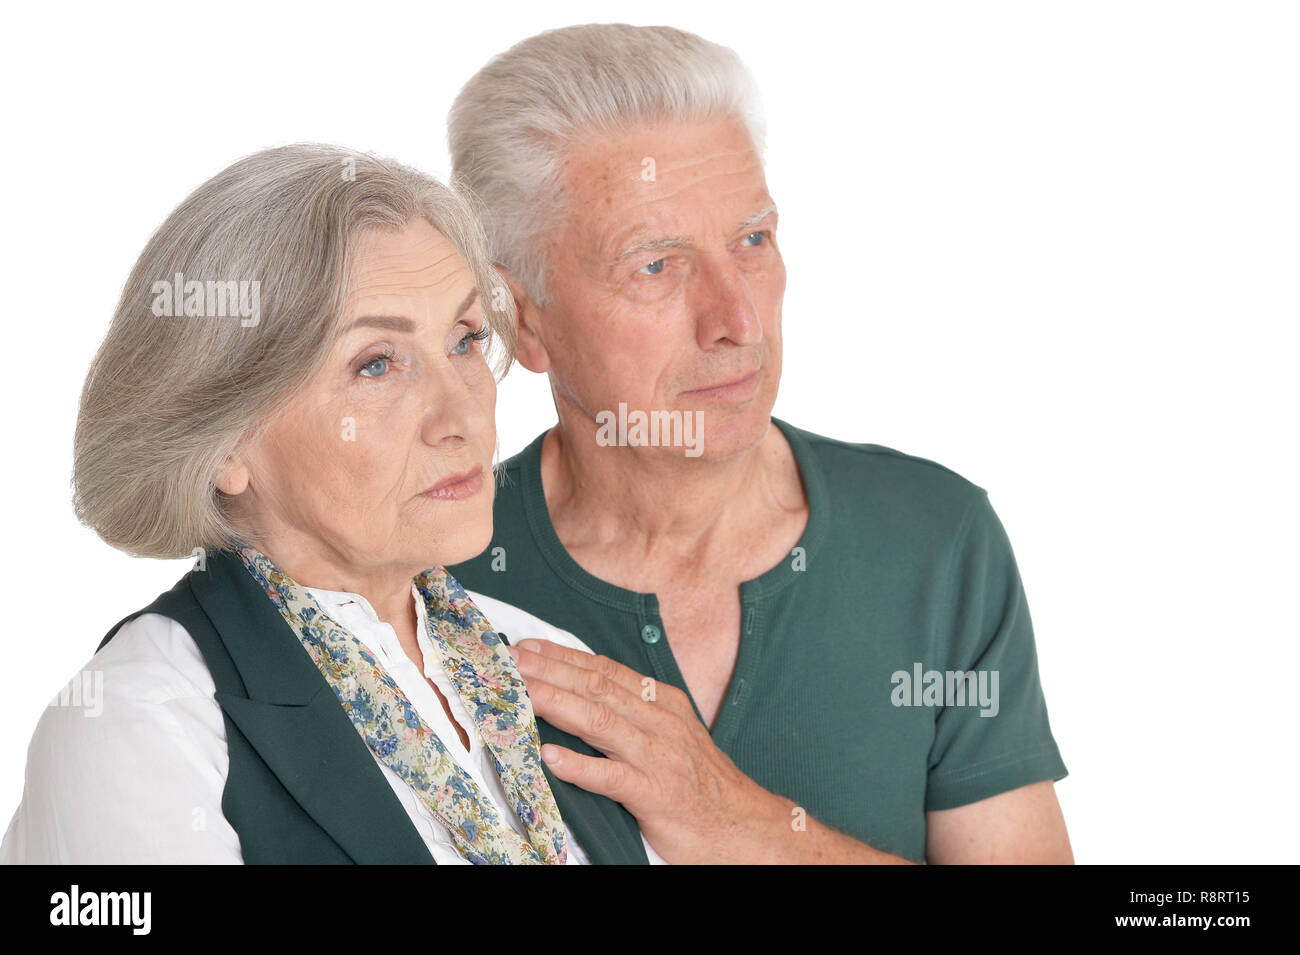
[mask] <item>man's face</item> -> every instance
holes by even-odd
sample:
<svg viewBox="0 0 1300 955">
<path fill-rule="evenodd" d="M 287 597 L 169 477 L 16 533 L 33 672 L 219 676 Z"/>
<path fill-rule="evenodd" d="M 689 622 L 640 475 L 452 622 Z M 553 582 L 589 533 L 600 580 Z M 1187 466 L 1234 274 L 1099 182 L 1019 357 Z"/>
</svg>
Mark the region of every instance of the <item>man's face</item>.
<svg viewBox="0 0 1300 955">
<path fill-rule="evenodd" d="M 521 361 L 538 371 L 548 367 L 558 401 L 594 429 L 600 411 L 617 412 L 620 401 L 631 411 L 696 411 L 704 458 L 720 459 L 752 447 L 764 437 L 778 390 L 781 362 L 780 320 L 786 273 L 775 239 L 777 217 L 758 156 L 744 127 L 730 120 L 641 126 L 591 137 L 570 148 L 563 172 L 563 216 L 548 238 L 550 304 L 537 312 L 536 341 L 521 341 Z M 681 447 L 645 453 L 682 454 Z"/>
</svg>

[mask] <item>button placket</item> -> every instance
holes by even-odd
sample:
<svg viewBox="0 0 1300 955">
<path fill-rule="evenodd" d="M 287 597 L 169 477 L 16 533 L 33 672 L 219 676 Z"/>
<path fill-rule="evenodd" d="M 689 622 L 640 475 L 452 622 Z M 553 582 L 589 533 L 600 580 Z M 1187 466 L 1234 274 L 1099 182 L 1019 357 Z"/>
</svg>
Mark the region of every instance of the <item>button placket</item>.
<svg viewBox="0 0 1300 955">
<path fill-rule="evenodd" d="M 644 654 L 649 663 L 648 674 L 660 682 L 680 688 L 686 693 L 697 718 L 703 720 L 698 707 L 686 686 L 668 641 L 662 618 L 659 614 L 657 595 L 643 595 L 639 613 L 637 634 L 643 646 Z"/>
<path fill-rule="evenodd" d="M 662 620 L 657 611 L 657 602 L 651 594 L 649 599 L 643 599 L 639 608 L 636 635 L 642 646 L 646 658 L 649 664 L 648 668 L 633 667 L 644 671 L 655 679 L 664 682 L 672 682 L 671 675 L 673 660 L 666 639 Z"/>
</svg>

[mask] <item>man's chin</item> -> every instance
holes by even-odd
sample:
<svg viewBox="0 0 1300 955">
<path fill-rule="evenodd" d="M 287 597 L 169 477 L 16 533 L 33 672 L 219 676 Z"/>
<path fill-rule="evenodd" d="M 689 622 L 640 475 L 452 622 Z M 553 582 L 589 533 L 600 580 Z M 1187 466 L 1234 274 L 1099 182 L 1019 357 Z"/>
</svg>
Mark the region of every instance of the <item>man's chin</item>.
<svg viewBox="0 0 1300 955">
<path fill-rule="evenodd" d="M 705 461 L 723 461 L 749 451 L 762 444 L 770 425 L 771 405 L 755 402 L 739 408 L 705 408 L 695 412 L 696 429 L 695 446 L 685 448 L 687 458 Z"/>
</svg>

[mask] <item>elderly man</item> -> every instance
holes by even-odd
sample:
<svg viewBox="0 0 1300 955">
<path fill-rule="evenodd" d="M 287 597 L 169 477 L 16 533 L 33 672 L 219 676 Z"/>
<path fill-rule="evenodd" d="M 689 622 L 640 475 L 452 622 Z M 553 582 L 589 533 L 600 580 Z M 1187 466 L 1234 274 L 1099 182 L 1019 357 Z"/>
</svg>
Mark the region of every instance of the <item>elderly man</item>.
<svg viewBox="0 0 1300 955">
<path fill-rule="evenodd" d="M 547 32 L 516 45 L 473 76 L 454 104 L 448 125 L 455 175 L 479 196 L 493 254 L 518 303 L 519 362 L 550 379 L 559 422 L 506 464 L 495 504 L 493 544 L 478 559 L 450 568 L 511 641 L 537 711 L 558 803 L 594 861 L 645 861 L 637 833 L 667 862 L 1072 862 L 1071 848 L 1052 782 L 1067 775 L 1049 726 L 1029 614 L 1009 541 L 983 489 L 941 465 L 884 447 L 828 439 L 771 417 L 781 372 L 784 267 L 777 239 L 777 211 L 761 166 L 762 128 L 750 75 L 731 51 L 674 29 L 595 24 Z"/>
</svg>

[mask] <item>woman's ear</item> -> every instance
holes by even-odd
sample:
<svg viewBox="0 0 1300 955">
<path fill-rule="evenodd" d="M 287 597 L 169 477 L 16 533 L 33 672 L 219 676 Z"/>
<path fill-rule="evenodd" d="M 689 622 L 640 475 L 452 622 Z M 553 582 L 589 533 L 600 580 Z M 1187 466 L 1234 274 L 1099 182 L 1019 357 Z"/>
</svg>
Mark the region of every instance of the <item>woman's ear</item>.
<svg viewBox="0 0 1300 955">
<path fill-rule="evenodd" d="M 241 458 L 232 455 L 227 461 L 217 478 L 216 485 L 218 489 L 226 495 L 235 496 L 241 494 L 247 489 L 250 479 L 250 473 L 247 466 Z"/>
<path fill-rule="evenodd" d="M 517 314 L 517 332 L 516 359 L 524 368 L 537 373 L 546 373 L 551 363 L 541 336 L 541 311 L 520 284 L 508 270 L 498 264 L 497 270 L 506 283 L 515 302 Z"/>
</svg>

